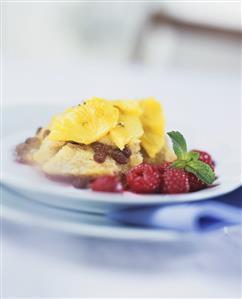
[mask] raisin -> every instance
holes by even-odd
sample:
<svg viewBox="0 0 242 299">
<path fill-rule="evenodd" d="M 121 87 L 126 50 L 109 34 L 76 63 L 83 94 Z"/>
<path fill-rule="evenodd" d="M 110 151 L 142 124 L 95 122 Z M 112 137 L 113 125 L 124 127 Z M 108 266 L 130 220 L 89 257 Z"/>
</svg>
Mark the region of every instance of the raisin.
<svg viewBox="0 0 242 299">
<path fill-rule="evenodd" d="M 94 142 L 91 146 L 94 152 L 94 160 L 98 163 L 103 163 L 106 159 L 107 156 L 111 149 L 112 148 L 108 145 L 98 142 Z"/>
<path fill-rule="evenodd" d="M 91 144 L 91 146 L 95 153 L 96 152 L 97 152 L 103 149 L 103 144 L 98 142 L 95 142 Z"/>
<path fill-rule="evenodd" d="M 129 158 L 130 157 L 132 153 L 130 149 L 126 146 L 125 147 L 122 151 L 122 152 L 125 156 L 125 157 Z"/>
<path fill-rule="evenodd" d="M 117 149 L 113 149 L 111 153 L 111 156 L 113 159 L 114 160 L 119 164 L 126 164 L 128 163 L 128 159 L 121 150 Z"/>
<path fill-rule="evenodd" d="M 93 157 L 96 162 L 98 163 L 102 163 L 106 160 L 107 154 L 106 152 L 102 151 L 98 152 L 95 152 Z"/>
<path fill-rule="evenodd" d="M 95 142 L 91 145 L 95 153 L 98 152 L 104 152 L 108 153 L 110 150 L 110 146 L 99 142 Z"/>
</svg>

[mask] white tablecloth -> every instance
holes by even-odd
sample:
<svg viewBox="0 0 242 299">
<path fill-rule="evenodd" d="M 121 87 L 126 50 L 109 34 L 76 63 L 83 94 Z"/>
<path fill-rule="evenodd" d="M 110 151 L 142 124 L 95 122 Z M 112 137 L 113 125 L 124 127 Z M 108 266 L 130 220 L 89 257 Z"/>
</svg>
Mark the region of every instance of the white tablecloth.
<svg viewBox="0 0 242 299">
<path fill-rule="evenodd" d="M 217 297 L 240 298 L 241 294 L 241 248 L 222 232 L 218 232 L 209 236 L 204 236 L 189 242 L 170 244 L 124 242 L 112 240 L 83 238 L 48 232 L 41 230 L 34 230 L 25 226 L 17 227 L 13 224 L 3 222 L 3 297 L 14 298 L 52 298 L 57 297 L 61 298 L 78 297 L 172 297 L 213 298 Z"/>
</svg>

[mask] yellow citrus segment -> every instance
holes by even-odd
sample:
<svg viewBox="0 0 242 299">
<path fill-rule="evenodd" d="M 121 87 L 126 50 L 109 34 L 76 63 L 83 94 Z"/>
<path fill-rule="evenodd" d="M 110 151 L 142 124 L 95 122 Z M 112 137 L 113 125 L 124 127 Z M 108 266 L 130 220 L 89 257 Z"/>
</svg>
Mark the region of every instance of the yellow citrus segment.
<svg viewBox="0 0 242 299">
<path fill-rule="evenodd" d="M 122 113 L 120 113 L 119 120 L 117 126 L 110 131 L 110 137 L 111 139 L 116 145 L 118 147 L 122 150 L 124 147 L 132 141 L 140 139 L 144 132 L 143 129 L 142 124 L 139 117 L 135 115 L 131 115 Z"/>
<path fill-rule="evenodd" d="M 160 151 L 164 144 L 164 139 L 162 139 L 160 135 L 155 133 L 147 132 L 142 136 L 141 140 L 141 144 L 147 153 L 150 158 L 154 158 L 159 151 Z"/>
<path fill-rule="evenodd" d="M 114 106 L 118 108 L 121 111 L 126 114 L 130 114 L 134 115 L 139 116 L 143 113 L 142 108 L 140 106 L 139 101 L 133 100 L 113 100 L 112 102 Z"/>
<path fill-rule="evenodd" d="M 109 101 L 102 99 L 96 98 L 92 98 L 82 104 L 75 107 L 67 109 L 64 113 L 57 116 L 53 118 L 50 127 L 51 132 L 49 135 L 49 139 L 55 141 L 73 141 L 84 144 L 89 144 L 94 142 L 106 135 L 109 131 L 117 125 L 119 117 L 119 110 L 112 105 Z"/>
<path fill-rule="evenodd" d="M 63 113 L 53 117 L 49 127 L 50 130 L 49 139 L 53 141 L 73 141 L 84 144 L 90 144 L 96 141 L 105 140 L 121 149 L 132 142 L 141 142 L 141 144 L 149 156 L 153 159 L 161 149 L 165 141 L 164 122 L 163 112 L 158 101 L 151 97 L 139 101 L 125 100 L 116 100 L 110 101 L 94 97 L 77 106 L 69 108 Z"/>
<path fill-rule="evenodd" d="M 141 138 L 141 144 L 146 151 L 148 155 L 152 158 L 159 152 L 163 145 L 165 141 L 164 120 L 163 112 L 161 108 L 160 103 L 153 98 L 154 97 L 150 97 L 140 101 L 140 104 L 143 110 L 143 114 L 141 116 L 141 121 L 143 126 L 144 132 L 143 136 Z"/>
</svg>

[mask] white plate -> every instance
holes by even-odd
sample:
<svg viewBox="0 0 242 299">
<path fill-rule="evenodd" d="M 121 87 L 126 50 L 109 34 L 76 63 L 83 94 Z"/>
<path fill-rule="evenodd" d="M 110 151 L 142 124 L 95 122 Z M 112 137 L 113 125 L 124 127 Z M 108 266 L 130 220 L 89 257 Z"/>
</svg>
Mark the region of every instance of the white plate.
<svg viewBox="0 0 242 299">
<path fill-rule="evenodd" d="M 6 221 L 14 222 L 20 225 L 27 225 L 36 228 L 51 230 L 69 234 L 91 237 L 138 241 L 163 242 L 173 242 L 179 240 L 184 241 L 195 234 L 186 234 L 186 236 L 174 231 L 163 230 L 125 225 L 117 222 L 114 222 L 108 218 L 101 215 L 85 213 L 63 209 L 58 209 L 44 205 L 36 201 L 32 201 L 19 196 L 15 193 L 3 187 L 3 201 L 2 218 Z"/>
<path fill-rule="evenodd" d="M 104 193 L 94 192 L 90 190 L 81 190 L 51 181 L 35 169 L 29 166 L 23 165 L 15 162 L 13 151 L 16 145 L 32 135 L 32 129 L 31 131 L 6 137 L 3 141 L 5 153 L 2 181 L 7 186 L 16 190 L 24 196 L 44 203 L 49 205 L 71 209 L 100 213 L 105 213 L 111 210 L 116 209 L 137 206 L 178 203 L 204 200 L 212 197 L 216 197 L 229 192 L 237 188 L 240 184 L 240 166 L 237 162 L 235 157 L 230 157 L 229 161 L 226 159 L 227 153 L 222 153 L 223 146 L 220 145 L 221 152 L 217 160 L 217 166 L 216 171 L 219 178 L 216 187 L 210 188 L 197 192 L 187 194 L 171 195 L 162 195 L 158 194 L 150 195 L 140 195 L 127 192 L 120 194 Z"/>
</svg>

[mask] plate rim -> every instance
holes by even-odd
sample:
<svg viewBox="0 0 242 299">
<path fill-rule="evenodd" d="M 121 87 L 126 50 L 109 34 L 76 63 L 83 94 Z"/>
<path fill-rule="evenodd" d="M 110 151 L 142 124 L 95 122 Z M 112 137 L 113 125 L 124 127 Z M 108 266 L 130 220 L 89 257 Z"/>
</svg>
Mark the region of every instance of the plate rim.
<svg viewBox="0 0 242 299">
<path fill-rule="evenodd" d="M 227 186 L 223 186 L 221 185 L 195 192 L 180 194 L 137 194 L 127 191 L 120 193 L 94 192 L 89 189 L 87 190 L 77 189 L 71 186 L 64 186 L 57 183 L 59 182 L 52 182 L 53 188 L 47 189 L 49 190 L 39 187 L 37 189 L 35 185 L 27 184 L 23 185 L 17 181 L 15 176 L 5 170 L 2 174 L 0 181 L 5 185 L 11 188 L 33 193 L 38 193 L 39 195 L 46 196 L 65 197 L 81 203 L 81 201 L 86 200 L 90 201 L 93 203 L 100 203 L 126 205 L 146 205 L 169 204 L 185 203 L 204 200 L 221 196 L 226 194 L 238 188 L 241 184 L 241 182 L 236 182 L 232 183 Z M 7 159 L 12 156 L 13 160 L 6 162 L 14 163 L 22 167 L 27 167 L 32 168 L 28 165 L 20 164 L 14 161 L 13 150 L 14 146 L 20 142 L 30 134 L 30 130 L 5 136 L 1 141 L 7 145 L 5 150 L 10 151 L 11 155 L 8 152 Z M 31 171 L 38 171 L 33 167 Z M 208 192 L 212 190 L 216 190 L 216 192 Z M 64 188 L 69 191 L 63 192 Z M 50 183 L 51 181 L 46 178 Z M 59 185 L 62 188 L 58 188 Z"/>
<path fill-rule="evenodd" d="M 51 230 L 63 233 L 71 234 L 86 237 L 92 237 L 106 239 L 144 242 L 174 242 L 185 238 L 195 234 L 191 233 L 185 235 L 176 231 L 168 230 L 158 230 L 154 229 L 123 225 L 116 223 L 116 225 L 110 225 L 108 222 L 101 225 L 101 226 L 94 223 L 85 223 L 80 220 L 76 221 L 68 221 L 68 213 L 71 218 L 71 213 L 78 213 L 75 211 L 61 210 L 65 215 L 58 213 L 58 217 L 51 217 L 49 213 L 54 208 L 43 205 L 40 203 L 30 202 L 30 206 L 34 207 L 34 214 L 38 213 L 36 218 L 26 210 L 13 207 L 3 204 L 4 213 L 2 213 L 2 219 L 23 225 L 31 225 L 31 227 Z M 18 200 L 23 200 L 25 203 L 30 200 L 24 197 L 19 199 L 16 193 L 4 188 L 4 192 L 12 197 L 13 201 Z M 84 215 L 90 217 L 103 217 L 104 220 L 106 215 L 97 215 L 93 214 L 88 216 L 85 212 Z M 39 213 L 39 207 L 43 210 Z"/>
</svg>

